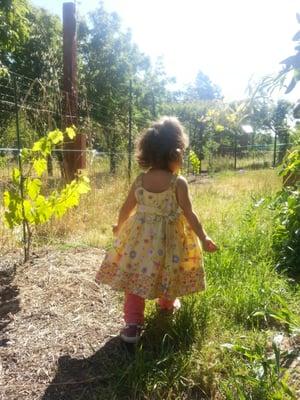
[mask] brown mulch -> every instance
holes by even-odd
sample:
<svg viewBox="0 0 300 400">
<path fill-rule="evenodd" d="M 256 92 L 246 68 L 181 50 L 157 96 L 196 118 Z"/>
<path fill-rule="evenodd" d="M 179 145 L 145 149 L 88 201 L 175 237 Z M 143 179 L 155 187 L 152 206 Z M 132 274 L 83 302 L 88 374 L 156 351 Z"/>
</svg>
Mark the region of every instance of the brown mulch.
<svg viewBox="0 0 300 400">
<path fill-rule="evenodd" d="M 106 361 L 119 353 L 121 344 L 116 336 L 122 323 L 122 309 L 119 295 L 103 286 L 99 286 L 94 283 L 95 272 L 104 255 L 102 250 L 92 248 L 63 250 L 45 249 L 34 255 L 29 263 L 23 265 L 15 259 L 22 258 L 18 253 L 1 258 L 0 265 L 1 284 L 0 289 L 1 302 L 0 311 L 1 322 L 0 353 L 1 358 L 0 371 L 0 399 L 10 400 L 29 399 L 54 399 L 59 400 L 70 399 L 94 399 L 89 393 L 93 383 L 105 382 L 103 394 L 109 378 L 105 370 Z"/>
</svg>

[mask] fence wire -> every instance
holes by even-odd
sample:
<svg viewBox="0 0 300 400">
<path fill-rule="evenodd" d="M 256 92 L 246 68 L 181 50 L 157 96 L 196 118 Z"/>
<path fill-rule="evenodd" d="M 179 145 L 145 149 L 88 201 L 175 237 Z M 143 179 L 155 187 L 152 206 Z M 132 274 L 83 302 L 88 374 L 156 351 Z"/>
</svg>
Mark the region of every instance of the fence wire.
<svg viewBox="0 0 300 400">
<path fill-rule="evenodd" d="M 51 130 L 62 127 L 65 120 L 76 121 L 78 132 L 86 134 L 87 142 L 86 156 L 87 160 L 87 172 L 95 186 L 106 176 L 113 173 L 128 177 L 137 167 L 134 157 L 131 139 L 142 129 L 149 125 L 149 117 L 138 114 L 132 107 L 132 87 L 129 83 L 127 89 L 124 85 L 124 92 L 128 91 L 128 104 L 122 104 L 113 110 L 103 102 L 88 99 L 84 90 L 79 89 L 76 99 L 78 106 L 78 115 L 73 115 L 69 106 L 70 95 L 60 88 L 58 83 L 43 82 L 38 79 L 33 79 L 11 72 L 7 76 L 0 76 L 0 192 L 8 186 L 13 168 L 18 166 L 18 157 L 21 148 L 31 148 L 34 142 Z M 215 172 L 230 169 L 262 168 L 274 166 L 289 146 L 289 143 L 265 144 L 240 145 L 236 146 L 218 144 L 216 149 L 202 152 L 199 156 L 201 162 L 197 169 L 186 154 L 183 168 L 185 173 Z M 64 153 L 64 149 L 56 149 L 53 154 L 45 178 L 50 182 L 58 184 L 62 175 L 62 158 Z M 104 113 L 110 117 L 111 123 L 104 127 L 100 116 Z M 18 141 L 18 130 L 20 136 Z"/>
</svg>

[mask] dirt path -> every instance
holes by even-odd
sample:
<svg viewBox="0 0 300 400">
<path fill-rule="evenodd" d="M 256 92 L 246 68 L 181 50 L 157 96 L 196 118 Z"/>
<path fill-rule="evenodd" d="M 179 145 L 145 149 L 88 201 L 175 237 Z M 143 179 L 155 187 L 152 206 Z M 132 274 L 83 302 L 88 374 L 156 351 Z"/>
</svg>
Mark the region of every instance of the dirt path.
<svg viewBox="0 0 300 400">
<path fill-rule="evenodd" d="M 0 268 L 2 286 L 0 291 L 2 303 L 0 310 L 2 329 L 0 341 L 1 369 L 0 399 L 7 400 L 62 399 L 93 398 L 82 395 L 83 387 L 73 383 L 88 380 L 93 381 L 95 374 L 100 380 L 105 371 L 105 358 L 119 346 L 118 339 L 112 339 L 119 331 L 122 314 L 118 295 L 102 287 L 97 287 L 93 280 L 96 270 L 104 255 L 103 251 L 89 248 L 60 251 L 48 249 L 41 252 L 27 265 L 15 265 L 11 256 L 1 260 Z M 86 368 L 92 362 L 94 369 Z"/>
</svg>

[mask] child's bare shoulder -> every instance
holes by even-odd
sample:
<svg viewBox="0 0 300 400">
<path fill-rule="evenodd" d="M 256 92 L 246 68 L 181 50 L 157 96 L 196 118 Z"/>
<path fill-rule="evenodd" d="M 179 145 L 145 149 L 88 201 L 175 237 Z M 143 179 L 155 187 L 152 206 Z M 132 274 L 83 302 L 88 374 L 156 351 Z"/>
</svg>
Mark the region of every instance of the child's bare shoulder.
<svg viewBox="0 0 300 400">
<path fill-rule="evenodd" d="M 188 185 L 187 179 L 183 176 L 182 175 L 178 175 L 176 181 L 178 187 L 187 187 Z"/>
<path fill-rule="evenodd" d="M 188 183 L 185 177 L 181 175 L 178 175 L 176 181 L 176 189 L 177 193 L 186 193 L 188 189 Z"/>
</svg>

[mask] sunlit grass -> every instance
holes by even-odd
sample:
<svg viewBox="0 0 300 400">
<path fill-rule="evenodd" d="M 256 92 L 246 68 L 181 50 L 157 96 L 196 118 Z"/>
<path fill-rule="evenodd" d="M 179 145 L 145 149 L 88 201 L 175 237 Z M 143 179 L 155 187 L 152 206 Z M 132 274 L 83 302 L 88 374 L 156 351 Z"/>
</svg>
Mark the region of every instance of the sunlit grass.
<svg viewBox="0 0 300 400">
<path fill-rule="evenodd" d="M 220 247 L 225 246 L 230 238 L 223 236 L 223 232 L 231 229 L 234 236 L 238 235 L 237 224 L 244 212 L 247 204 L 278 191 L 281 183 L 274 170 L 259 170 L 261 171 L 238 172 L 227 172 L 213 175 L 210 179 L 199 177 L 196 182 L 190 184 L 190 192 L 194 207 L 205 227 L 212 236 L 219 242 L 221 237 Z M 112 239 L 112 225 L 116 222 L 118 211 L 127 194 L 129 183 L 126 175 L 120 176 L 103 175 L 92 184 L 92 191 L 82 199 L 81 205 L 59 221 L 53 221 L 42 228 L 37 229 L 41 239 L 46 236 L 48 240 L 55 240 L 74 241 L 87 245 L 105 247 L 110 246 Z"/>
<path fill-rule="evenodd" d="M 237 156 L 236 163 L 236 170 L 245 169 L 260 169 L 270 167 L 273 165 L 273 155 L 274 157 L 272 150 L 267 152 L 253 153 L 252 155 L 248 155 L 243 157 Z M 202 161 L 202 170 L 207 171 L 218 172 L 226 170 L 233 170 L 235 162 L 233 151 L 232 151 L 231 155 L 214 155 Z"/>
<path fill-rule="evenodd" d="M 194 184 L 190 189 L 195 208 L 212 237 L 216 239 L 221 250 L 215 255 L 206 255 L 205 259 L 208 287 L 205 293 L 188 296 L 183 299 L 183 306 L 174 321 L 162 323 L 155 312 L 154 304 L 150 301 L 147 307 L 148 323 L 144 339 L 134 359 L 124 372 L 116 389 L 120 397 L 135 393 L 135 398 L 158 399 L 204 399 L 221 398 L 244 399 L 253 398 L 258 400 L 271 399 L 273 394 L 281 392 L 281 381 L 275 372 L 275 364 L 271 364 L 266 375 L 260 378 L 255 375 L 255 365 L 262 368 L 266 358 L 271 356 L 270 345 L 273 330 L 280 329 L 277 322 L 267 316 L 272 313 L 280 312 L 284 304 L 289 304 L 287 314 L 299 311 L 297 304 L 298 294 L 293 293 L 284 277 L 279 276 L 274 270 L 271 247 L 272 213 L 267 207 L 259 206 L 259 200 L 275 193 L 280 187 L 280 182 L 274 171 L 259 171 L 240 174 L 227 173 L 217 176 L 210 182 Z M 247 347 L 253 358 L 248 364 L 240 353 L 227 350 L 227 346 Z M 262 319 L 255 315 L 264 309 L 266 318 Z M 283 390 L 282 398 L 290 398 Z M 245 378 L 241 378 L 238 374 L 244 374 Z"/>
</svg>

